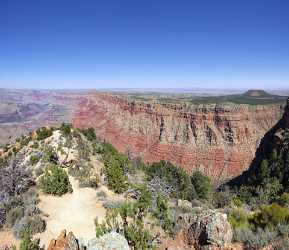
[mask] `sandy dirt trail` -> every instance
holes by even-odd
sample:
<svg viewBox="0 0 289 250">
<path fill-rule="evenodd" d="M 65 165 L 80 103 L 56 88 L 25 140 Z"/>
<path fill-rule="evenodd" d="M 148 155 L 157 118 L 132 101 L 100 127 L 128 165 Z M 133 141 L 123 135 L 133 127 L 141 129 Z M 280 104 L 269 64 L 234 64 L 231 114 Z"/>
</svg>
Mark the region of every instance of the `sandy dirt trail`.
<svg viewBox="0 0 289 250">
<path fill-rule="evenodd" d="M 11 246 L 15 245 L 18 250 L 20 246 L 20 241 L 14 237 L 12 231 L 7 229 L 7 230 L 0 231 L 0 247 L 1 249 L 7 247 L 11 247 Z"/>
<path fill-rule="evenodd" d="M 56 239 L 62 230 L 72 231 L 78 238 L 82 238 L 85 242 L 95 236 L 95 229 L 94 220 L 97 216 L 100 222 L 105 216 L 105 209 L 97 199 L 96 190 L 91 188 L 80 188 L 77 180 L 70 176 L 70 181 L 73 189 L 73 193 L 64 195 L 59 197 L 48 195 L 40 195 L 40 200 L 39 207 L 43 213 L 50 216 L 44 218 L 47 223 L 46 231 L 40 234 L 35 235 L 35 238 L 40 238 L 40 246 L 44 245 L 47 247 L 51 239 Z"/>
</svg>

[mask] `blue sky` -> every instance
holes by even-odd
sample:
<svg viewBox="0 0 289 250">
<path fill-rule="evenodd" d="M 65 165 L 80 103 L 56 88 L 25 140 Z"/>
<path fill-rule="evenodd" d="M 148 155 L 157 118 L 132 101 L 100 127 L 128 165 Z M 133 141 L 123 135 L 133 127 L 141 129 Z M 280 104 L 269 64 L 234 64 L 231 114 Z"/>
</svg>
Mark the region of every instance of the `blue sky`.
<svg viewBox="0 0 289 250">
<path fill-rule="evenodd" d="M 210 0 L 194 1 L 147 0 L 143 1 L 131 0 L 112 0 L 98 1 L 51 0 L 47 1 L 31 0 L 1 0 L 0 5 L 0 87 L 21 88 L 221 88 L 289 88 L 289 0 Z"/>
</svg>

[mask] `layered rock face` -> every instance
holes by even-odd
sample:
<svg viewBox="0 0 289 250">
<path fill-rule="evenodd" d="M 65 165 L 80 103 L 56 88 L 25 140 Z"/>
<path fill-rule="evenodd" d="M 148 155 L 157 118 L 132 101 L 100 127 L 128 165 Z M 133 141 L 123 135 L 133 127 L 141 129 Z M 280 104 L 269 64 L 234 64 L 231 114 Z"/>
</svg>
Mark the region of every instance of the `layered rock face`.
<svg viewBox="0 0 289 250">
<path fill-rule="evenodd" d="M 136 156 L 141 156 L 145 162 L 154 162 L 163 159 L 178 165 L 190 172 L 195 169 L 199 169 L 217 182 L 221 182 L 236 176 L 247 169 L 264 134 L 269 129 L 279 120 L 283 112 L 283 107 L 279 104 L 253 106 L 242 104 L 204 104 L 196 105 L 184 103 L 139 102 L 115 95 L 102 93 L 92 93 L 89 98 L 82 101 L 74 115 L 73 120 L 74 126 L 81 128 L 94 127 L 99 137 L 111 143 L 120 151 Z"/>
</svg>

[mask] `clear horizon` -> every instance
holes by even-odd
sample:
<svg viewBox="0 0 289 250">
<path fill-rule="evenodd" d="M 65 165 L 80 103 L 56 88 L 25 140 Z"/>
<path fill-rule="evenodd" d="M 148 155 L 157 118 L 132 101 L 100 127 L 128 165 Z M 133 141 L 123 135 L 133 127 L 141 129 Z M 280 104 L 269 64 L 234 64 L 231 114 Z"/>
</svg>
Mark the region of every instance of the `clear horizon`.
<svg viewBox="0 0 289 250">
<path fill-rule="evenodd" d="M 0 88 L 35 89 L 186 89 L 289 89 L 289 18 L 288 14 L 289 2 L 280 0 L 252 1 L 247 0 L 235 2 L 227 0 L 215 1 L 152 1 L 138 2 L 130 0 L 125 1 L 109 0 L 104 2 L 88 1 L 59 1 L 53 0 L 48 2 L 15 0 L 2 2 L 0 10 Z"/>
</svg>

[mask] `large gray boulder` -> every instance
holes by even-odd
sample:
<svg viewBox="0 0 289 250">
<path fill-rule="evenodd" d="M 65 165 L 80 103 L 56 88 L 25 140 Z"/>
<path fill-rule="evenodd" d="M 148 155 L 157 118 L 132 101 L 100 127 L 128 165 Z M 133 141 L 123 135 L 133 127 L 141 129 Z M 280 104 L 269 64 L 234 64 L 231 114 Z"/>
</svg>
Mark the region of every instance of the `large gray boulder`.
<svg viewBox="0 0 289 250">
<path fill-rule="evenodd" d="M 93 239 L 89 241 L 87 246 L 87 250 L 130 250 L 128 243 L 124 236 L 121 235 L 115 232 L 111 232 L 109 233 L 103 235 L 103 236 L 96 238 Z"/>
<path fill-rule="evenodd" d="M 179 216 L 178 220 L 178 224 L 182 231 L 187 242 L 187 244 L 195 247 L 195 249 L 212 249 L 212 247 L 215 249 L 219 247 L 221 248 L 225 246 L 230 244 L 232 240 L 233 232 L 230 223 L 228 222 L 227 215 L 219 212 L 215 210 L 202 210 L 204 211 L 199 211 L 193 214 L 183 214 Z"/>
</svg>

